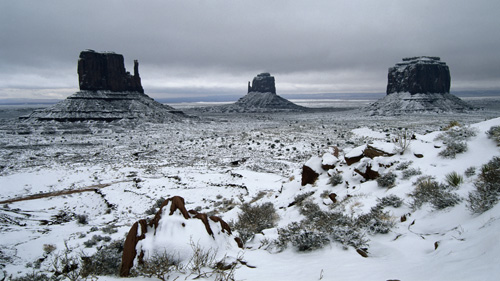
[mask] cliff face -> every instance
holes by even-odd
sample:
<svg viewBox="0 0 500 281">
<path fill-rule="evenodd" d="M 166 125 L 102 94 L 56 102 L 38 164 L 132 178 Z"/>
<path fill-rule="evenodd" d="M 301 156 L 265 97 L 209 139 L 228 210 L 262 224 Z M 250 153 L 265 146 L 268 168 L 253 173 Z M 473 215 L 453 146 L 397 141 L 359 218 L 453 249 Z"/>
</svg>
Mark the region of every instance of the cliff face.
<svg viewBox="0 0 500 281">
<path fill-rule="evenodd" d="M 423 56 L 417 57 L 403 58 L 403 62 L 397 64 L 393 67 L 389 68 L 388 75 L 387 94 L 406 92 L 413 94 L 422 93 L 449 93 L 450 90 L 451 78 L 449 69 L 445 62 L 440 61 L 440 57 L 434 57 Z"/>
<path fill-rule="evenodd" d="M 138 70 L 138 61 L 134 60 L 134 74 L 132 75 L 128 72 L 126 72 L 124 65 L 124 59 L 121 54 L 109 53 L 99 53 L 91 50 L 81 51 L 79 58 L 77 71 L 79 76 L 79 84 L 80 90 L 96 91 L 101 90 L 115 92 L 135 92 L 144 93 L 141 83 L 141 81 Z"/>
</svg>

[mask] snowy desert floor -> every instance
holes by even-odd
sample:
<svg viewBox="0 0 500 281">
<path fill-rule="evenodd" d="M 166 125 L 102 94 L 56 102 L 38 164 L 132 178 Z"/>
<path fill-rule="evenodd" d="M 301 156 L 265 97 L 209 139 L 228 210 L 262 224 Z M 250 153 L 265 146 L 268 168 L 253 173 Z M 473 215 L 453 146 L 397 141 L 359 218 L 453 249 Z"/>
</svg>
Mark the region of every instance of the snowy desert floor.
<svg viewBox="0 0 500 281">
<path fill-rule="evenodd" d="M 218 216 L 233 225 L 237 223 L 242 204 L 257 206 L 272 202 L 278 217 L 273 226 L 250 237 L 243 249 L 217 249 L 218 253 L 246 261 L 231 269 L 228 280 L 498 280 L 500 257 L 500 208 L 499 204 L 480 214 L 471 212 L 467 198 L 475 188 L 482 166 L 500 154 L 499 145 L 485 133 L 495 126 L 500 126 L 500 109 L 494 107 L 465 114 L 441 114 L 387 117 L 366 116 L 363 109 L 337 108 L 312 112 L 260 114 L 204 115 L 166 124 L 24 123 L 12 118 L 20 109 L 3 109 L 0 127 L 0 270 L 0 280 L 36 274 L 52 275 L 61 256 L 90 256 L 114 241 L 122 241 L 134 222 L 152 216 L 150 211 L 158 199 L 180 196 L 186 200 L 186 208 Z M 291 223 L 303 221 L 307 216 L 304 210 L 305 202 L 318 206 L 322 213 L 341 213 L 353 221 L 369 213 L 382 198 L 401 198 L 401 204 L 383 207 L 385 232 L 370 223 L 357 229 L 364 241 L 359 244 L 331 239 L 312 249 L 300 250 L 292 243 L 280 248 L 275 242 Z M 416 179 L 426 176 L 444 186 L 448 175 L 454 172 L 464 180 L 450 191 L 456 200 L 449 207 L 437 208 L 430 200 L 415 208 Z M 356 156 L 369 145 L 391 154 L 372 158 L 366 157 L 348 166 L 344 157 Z M 453 158 L 440 156 L 450 141 L 449 135 L 466 144 L 467 149 Z M 170 280 L 217 279 L 222 275 L 198 274 L 183 270 L 170 273 Z M 382 176 L 392 174 L 395 183 L 386 186 L 360 175 L 369 168 Z M 320 175 L 313 184 L 301 185 L 302 168 L 306 163 Z M 398 138 L 408 131 L 413 137 L 404 153 L 399 153 Z M 93 280 L 123 280 L 116 276 L 92 276 Z M 498 100 L 486 101 L 473 101 L 481 105 L 499 105 Z M 333 186 L 331 179 L 334 174 L 341 175 L 341 182 Z M 159 280 L 142 275 L 127 280 Z M 335 166 L 326 170 L 320 166 L 325 163 Z M 333 193 L 339 199 L 335 202 L 327 196 Z M 339 151 L 338 157 L 333 156 L 336 147 Z M 455 136 L 446 132 L 459 132 Z"/>
</svg>

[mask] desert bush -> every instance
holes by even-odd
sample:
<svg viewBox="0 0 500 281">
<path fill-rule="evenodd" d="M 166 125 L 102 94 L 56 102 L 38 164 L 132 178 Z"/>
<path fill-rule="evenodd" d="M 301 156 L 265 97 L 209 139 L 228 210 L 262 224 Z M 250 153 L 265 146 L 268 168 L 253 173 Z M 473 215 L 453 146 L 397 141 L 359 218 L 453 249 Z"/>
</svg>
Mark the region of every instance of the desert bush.
<svg viewBox="0 0 500 281">
<path fill-rule="evenodd" d="M 413 137 L 413 132 L 410 131 L 406 129 L 402 130 L 398 132 L 394 141 L 398 149 L 398 151 L 402 156 L 404 153 L 410 145 Z"/>
<path fill-rule="evenodd" d="M 476 168 L 474 167 L 470 167 L 466 169 L 464 173 L 466 177 L 471 177 L 475 175 L 476 173 Z"/>
<path fill-rule="evenodd" d="M 409 168 L 409 166 L 414 162 L 412 161 L 405 161 L 400 163 L 396 166 L 396 170 L 405 170 Z"/>
<path fill-rule="evenodd" d="M 101 229 L 102 232 L 108 234 L 112 234 L 117 232 L 119 231 L 115 228 L 116 226 L 114 225 L 108 225 L 102 228 Z"/>
<path fill-rule="evenodd" d="M 341 174 L 337 172 L 333 172 L 328 181 L 329 184 L 333 186 L 336 186 L 343 183 L 343 178 Z"/>
<path fill-rule="evenodd" d="M 110 243 L 99 248 L 96 253 L 91 256 L 82 256 L 82 267 L 80 272 L 81 276 L 85 277 L 89 276 L 106 275 L 118 275 L 123 251 L 123 246 L 124 240 L 115 240 Z"/>
<path fill-rule="evenodd" d="M 379 187 L 387 188 L 391 188 L 395 186 L 396 178 L 397 176 L 394 174 L 390 172 L 388 173 L 383 175 L 378 178 L 377 179 L 377 183 Z"/>
<path fill-rule="evenodd" d="M 189 261 L 187 262 L 186 266 L 190 271 L 199 275 L 204 267 L 213 267 L 216 262 L 217 251 L 210 248 L 208 249 L 203 249 L 198 243 L 194 243 L 194 241 L 190 241 L 190 245 L 193 251 L 193 255 Z"/>
<path fill-rule="evenodd" d="M 109 236 L 103 236 L 105 237 L 98 235 L 93 235 L 92 238 L 84 242 L 83 243 L 86 248 L 90 248 L 98 244 L 98 243 L 102 241 L 107 242 L 111 241 L 111 237 Z"/>
<path fill-rule="evenodd" d="M 290 244 L 300 251 L 311 251 L 322 247 L 331 242 L 337 242 L 341 244 L 345 247 L 351 246 L 356 248 L 365 247 L 368 241 L 365 237 L 364 232 L 358 225 L 356 221 L 340 212 L 328 212 L 324 211 L 316 204 L 306 199 L 301 206 L 300 212 L 306 218 L 299 222 L 294 222 L 283 228 L 278 229 L 278 239 L 273 242 L 279 250 L 282 250 Z"/>
<path fill-rule="evenodd" d="M 43 244 L 43 249 L 44 253 L 49 254 L 55 251 L 57 247 L 55 246 L 57 245 L 51 244 Z"/>
<path fill-rule="evenodd" d="M 455 187 L 455 188 L 462 184 L 464 180 L 462 176 L 456 172 L 454 171 L 445 175 L 445 177 L 446 183 L 451 187 Z"/>
<path fill-rule="evenodd" d="M 24 275 L 25 276 L 11 277 L 8 280 L 13 281 L 35 281 L 33 280 L 40 281 L 50 281 L 55 280 L 44 273 L 35 270 L 35 271 L 32 272 Z M 8 279 L 1 279 L 3 280 L 7 280 Z"/>
<path fill-rule="evenodd" d="M 274 227 L 278 218 L 275 207 L 272 203 L 268 202 L 260 205 L 255 205 L 253 206 L 247 203 L 242 204 L 240 207 L 241 211 L 238 215 L 238 219 L 234 225 L 235 230 L 239 232 L 241 239 L 245 242 L 252 238 L 254 234 L 259 233 L 263 230 Z"/>
<path fill-rule="evenodd" d="M 411 206 L 414 210 L 419 208 L 425 203 L 429 203 L 436 209 L 443 209 L 448 207 L 452 207 L 461 201 L 460 197 L 456 194 L 450 191 L 448 186 L 439 183 L 432 178 L 433 177 L 424 176 L 417 179 L 416 184 L 415 182 L 416 187 L 413 192 L 408 195 L 413 198 L 413 203 L 412 201 Z"/>
<path fill-rule="evenodd" d="M 444 142 L 454 142 L 452 141 L 458 142 L 465 141 L 477 135 L 478 130 L 476 128 L 472 128 L 467 126 L 453 126 L 444 132 L 438 135 L 435 139 L 436 140 L 441 140 Z"/>
<path fill-rule="evenodd" d="M 490 128 L 486 133 L 490 139 L 494 140 L 499 146 L 500 144 L 500 126 L 494 126 Z"/>
<path fill-rule="evenodd" d="M 458 154 L 466 152 L 468 148 L 466 142 L 453 141 L 448 143 L 447 142 L 446 148 L 441 151 L 437 154 L 440 156 L 444 158 L 455 159 L 457 154 Z"/>
<path fill-rule="evenodd" d="M 411 168 L 404 170 L 402 173 L 402 179 L 406 180 L 407 179 L 411 178 L 412 176 L 421 175 L 422 173 L 420 169 Z"/>
<path fill-rule="evenodd" d="M 155 277 L 163 281 L 165 281 L 169 279 L 171 273 L 175 272 L 179 272 L 183 270 L 182 264 L 180 264 L 178 258 L 174 255 L 165 252 L 161 254 L 156 254 L 151 257 L 146 259 L 135 268 L 133 275 L 144 276 L 150 278 Z"/>
<path fill-rule="evenodd" d="M 88 224 L 88 219 L 87 215 L 83 214 L 78 214 L 76 215 L 75 216 L 75 217 L 77 221 L 78 224 L 80 224 L 84 225 Z"/>
<path fill-rule="evenodd" d="M 159 197 L 161 198 L 157 199 L 151 207 L 145 211 L 145 214 L 148 215 L 155 215 L 158 210 L 166 199 L 163 197 Z"/>
<path fill-rule="evenodd" d="M 486 164 L 482 166 L 481 171 L 476 182 L 474 184 L 476 188 L 475 190 L 470 192 L 468 196 L 468 206 L 470 210 L 474 213 L 482 213 L 492 208 L 498 201 L 500 197 L 500 157 L 495 157 Z"/>
<path fill-rule="evenodd" d="M 384 207 L 388 206 L 392 207 L 397 208 L 401 207 L 403 203 L 403 199 L 395 195 L 389 195 L 382 198 L 377 199 L 377 206 Z"/>
</svg>

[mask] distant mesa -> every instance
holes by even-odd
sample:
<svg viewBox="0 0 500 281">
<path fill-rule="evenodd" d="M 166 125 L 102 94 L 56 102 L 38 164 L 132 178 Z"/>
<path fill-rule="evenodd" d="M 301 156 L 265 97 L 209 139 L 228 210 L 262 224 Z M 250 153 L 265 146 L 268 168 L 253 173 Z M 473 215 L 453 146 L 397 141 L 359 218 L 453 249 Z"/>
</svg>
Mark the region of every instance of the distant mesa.
<svg viewBox="0 0 500 281">
<path fill-rule="evenodd" d="M 307 110 L 307 108 L 297 105 L 276 94 L 275 78 L 268 73 L 260 73 L 253 79 L 252 84 L 248 81 L 248 93 L 233 104 L 219 106 L 199 108 L 197 110 L 205 112 L 239 112 L 243 113 L 262 112 L 272 112 L 295 111 L 302 111 Z"/>
<path fill-rule="evenodd" d="M 248 84 L 248 93 L 254 92 L 265 93 L 271 93 L 276 94 L 275 81 L 274 77 L 272 76 L 268 73 L 262 73 L 255 76 L 252 82 L 252 86 L 249 81 Z"/>
<path fill-rule="evenodd" d="M 446 112 L 463 112 L 474 109 L 474 108 L 450 93 L 451 78 L 449 67 L 439 57 L 425 56 L 403 58 L 402 62 L 398 63 L 393 67 L 389 68 L 388 72 L 387 95 L 368 107 L 369 112 L 373 115 L 398 115 L 408 113 L 426 113 L 433 112 L 437 113 Z"/>
<path fill-rule="evenodd" d="M 154 122 L 162 122 L 178 118 L 183 113 L 169 106 L 160 103 L 147 96 L 144 92 L 139 74 L 139 64 L 137 60 L 134 61 L 134 74 L 125 71 L 123 55 L 110 52 L 100 53 L 91 50 L 85 50 L 80 53 L 77 70 L 79 78 L 79 84 L 80 90 L 66 99 L 49 108 L 35 111 L 28 116 L 21 118 L 33 121 L 97 121 L 140 120 Z"/>
<path fill-rule="evenodd" d="M 96 91 L 105 90 L 115 92 L 135 92 L 144 93 L 139 74 L 138 67 L 139 65 L 137 60 L 134 60 L 134 73 L 133 77 L 129 72 L 126 72 L 124 65 L 124 59 L 123 55 L 109 52 L 105 53 L 99 53 L 92 50 L 85 50 L 80 53 L 77 70 L 79 78 L 79 84 L 80 90 Z"/>
<path fill-rule="evenodd" d="M 403 92 L 408 92 L 412 94 L 423 93 L 449 93 L 450 91 L 451 78 L 449 69 L 445 62 L 442 62 L 439 57 L 420 56 L 420 57 L 403 58 L 403 62 L 398 63 L 393 67 L 389 68 L 387 90 L 387 94 Z"/>
</svg>

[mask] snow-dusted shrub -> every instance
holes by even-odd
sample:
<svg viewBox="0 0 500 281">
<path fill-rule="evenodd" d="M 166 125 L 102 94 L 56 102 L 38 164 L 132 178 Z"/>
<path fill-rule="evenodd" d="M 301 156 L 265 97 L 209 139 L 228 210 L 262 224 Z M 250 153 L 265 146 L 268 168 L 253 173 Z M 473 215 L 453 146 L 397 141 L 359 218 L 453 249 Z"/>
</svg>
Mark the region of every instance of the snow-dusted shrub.
<svg viewBox="0 0 500 281">
<path fill-rule="evenodd" d="M 458 173 L 454 171 L 445 175 L 446 182 L 448 185 L 455 188 L 462 184 L 464 180 L 462 175 L 458 174 Z"/>
<path fill-rule="evenodd" d="M 400 163 L 396 166 L 396 170 L 405 170 L 409 168 L 409 166 L 414 162 L 412 161 L 405 161 Z"/>
<path fill-rule="evenodd" d="M 333 186 L 336 186 L 343 183 L 343 178 L 341 174 L 337 172 L 333 172 L 330 177 L 328 181 L 329 184 Z"/>
<path fill-rule="evenodd" d="M 439 134 L 435 139 L 436 140 L 441 140 L 446 143 L 451 142 L 460 142 L 465 141 L 477 135 L 478 131 L 476 128 L 472 128 L 467 126 L 453 126 L 443 133 Z"/>
<path fill-rule="evenodd" d="M 302 205 L 300 211 L 306 218 L 299 222 L 294 222 L 283 228 L 278 229 L 279 238 L 274 242 L 281 251 L 290 244 L 300 251 L 308 251 L 320 248 L 331 242 L 336 242 L 340 243 L 345 247 L 351 246 L 357 248 L 366 246 L 368 241 L 364 235 L 365 231 L 360 228 L 352 218 L 339 212 L 328 212 L 324 211 L 315 203 L 305 200 Z"/>
<path fill-rule="evenodd" d="M 165 253 L 161 254 L 157 253 L 138 265 L 133 273 L 135 275 L 144 276 L 150 278 L 155 277 L 163 281 L 165 281 L 169 279 L 171 273 L 178 272 L 183 270 L 182 266 L 175 255 Z"/>
<path fill-rule="evenodd" d="M 494 126 L 490 128 L 486 133 L 490 139 L 494 140 L 499 146 L 500 144 L 500 126 Z"/>
<path fill-rule="evenodd" d="M 40 281 L 48 281 L 55 280 L 50 277 L 46 275 L 46 274 L 39 271 L 34 271 L 30 273 L 28 273 L 25 275 L 24 276 L 12 277 L 9 279 L 7 280 L 14 281 L 31 281 L 35 280 Z"/>
<path fill-rule="evenodd" d="M 405 170 L 402 173 L 402 179 L 406 180 L 412 177 L 412 176 L 421 175 L 422 173 L 420 169 L 410 168 Z"/>
<path fill-rule="evenodd" d="M 240 207 L 241 211 L 238 215 L 238 219 L 234 225 L 235 230 L 237 230 L 239 234 L 241 239 L 245 242 L 252 238 L 254 234 L 259 233 L 263 230 L 274 227 L 278 218 L 275 207 L 272 203 L 268 202 L 260 205 L 255 205 L 253 206 L 247 203 L 242 204 Z"/>
<path fill-rule="evenodd" d="M 466 142 L 452 141 L 447 144 L 445 148 L 441 151 L 440 151 L 438 155 L 444 158 L 454 159 L 456 156 L 458 154 L 466 152 L 468 148 Z"/>
<path fill-rule="evenodd" d="M 111 241 L 111 237 L 109 236 L 103 236 L 105 237 L 98 235 L 93 235 L 92 238 L 82 243 L 86 246 L 84 247 L 90 248 L 96 245 L 100 242 L 102 241 L 107 242 Z"/>
<path fill-rule="evenodd" d="M 453 206 L 460 202 L 461 198 L 457 194 L 450 191 L 448 186 L 441 184 L 436 181 L 431 177 L 427 176 L 423 176 L 418 179 L 416 183 L 415 182 L 416 187 L 413 192 L 408 195 L 414 199 L 411 205 L 413 209 L 417 209 L 421 207 L 424 203 L 429 203 L 436 209 L 442 209 Z"/>
<path fill-rule="evenodd" d="M 406 129 L 402 130 L 401 130 L 398 132 L 394 141 L 398 149 L 398 151 L 402 156 L 404 153 L 410 145 L 413 137 L 413 132 L 409 131 Z"/>
<path fill-rule="evenodd" d="M 87 215 L 83 214 L 79 214 L 75 216 L 75 217 L 77 221 L 77 223 L 84 225 L 88 224 L 88 219 Z"/>
<path fill-rule="evenodd" d="M 112 242 L 99 248 L 96 253 L 91 256 L 82 256 L 82 267 L 80 273 L 82 277 L 92 276 L 99 275 L 118 275 L 122 257 L 124 240 L 116 240 Z"/>
<path fill-rule="evenodd" d="M 283 228 L 278 229 L 279 239 L 275 242 L 279 249 L 285 249 L 289 243 L 300 251 L 309 251 L 318 249 L 329 243 L 330 241 L 327 234 L 321 231 L 310 224 L 302 222 L 293 222 Z"/>
<path fill-rule="evenodd" d="M 466 169 L 464 173 L 466 177 L 470 178 L 471 177 L 475 175 L 476 173 L 476 168 L 474 167 L 470 167 Z"/>
<path fill-rule="evenodd" d="M 112 234 L 118 232 L 118 230 L 117 230 L 115 225 L 108 225 L 104 227 L 100 230 L 104 233 L 108 234 Z"/>
<path fill-rule="evenodd" d="M 378 178 L 377 179 L 377 183 L 379 187 L 387 188 L 391 188 L 395 186 L 396 178 L 397 176 L 394 174 L 390 172 L 388 173 L 383 175 Z"/>
<path fill-rule="evenodd" d="M 395 223 L 391 216 L 388 212 L 383 211 L 383 209 L 379 209 L 374 207 L 369 213 L 359 216 L 357 220 L 357 225 L 367 230 L 371 234 L 378 234 L 376 233 L 384 234 L 388 233 L 392 227 L 394 227 Z"/>
<path fill-rule="evenodd" d="M 156 213 L 166 199 L 164 197 L 160 197 L 160 198 L 156 200 L 154 204 L 148 209 L 145 212 L 146 215 L 152 215 L 156 214 Z"/>
<path fill-rule="evenodd" d="M 395 195 L 389 195 L 382 198 L 377 199 L 378 204 L 377 205 L 377 206 L 384 207 L 388 206 L 392 207 L 397 208 L 401 207 L 403 203 L 403 199 Z"/>
<path fill-rule="evenodd" d="M 488 210 L 494 206 L 498 201 L 500 197 L 500 157 L 495 157 L 486 164 L 482 166 L 481 171 L 475 184 L 476 189 L 469 193 L 468 200 L 468 206 L 470 210 L 474 213 L 482 213 Z"/>
<path fill-rule="evenodd" d="M 309 197 L 314 194 L 314 191 L 309 191 L 311 192 L 307 192 L 300 194 L 299 194 L 294 197 L 294 202 L 293 200 L 294 205 L 301 206 L 302 206 L 303 202 Z"/>
</svg>

